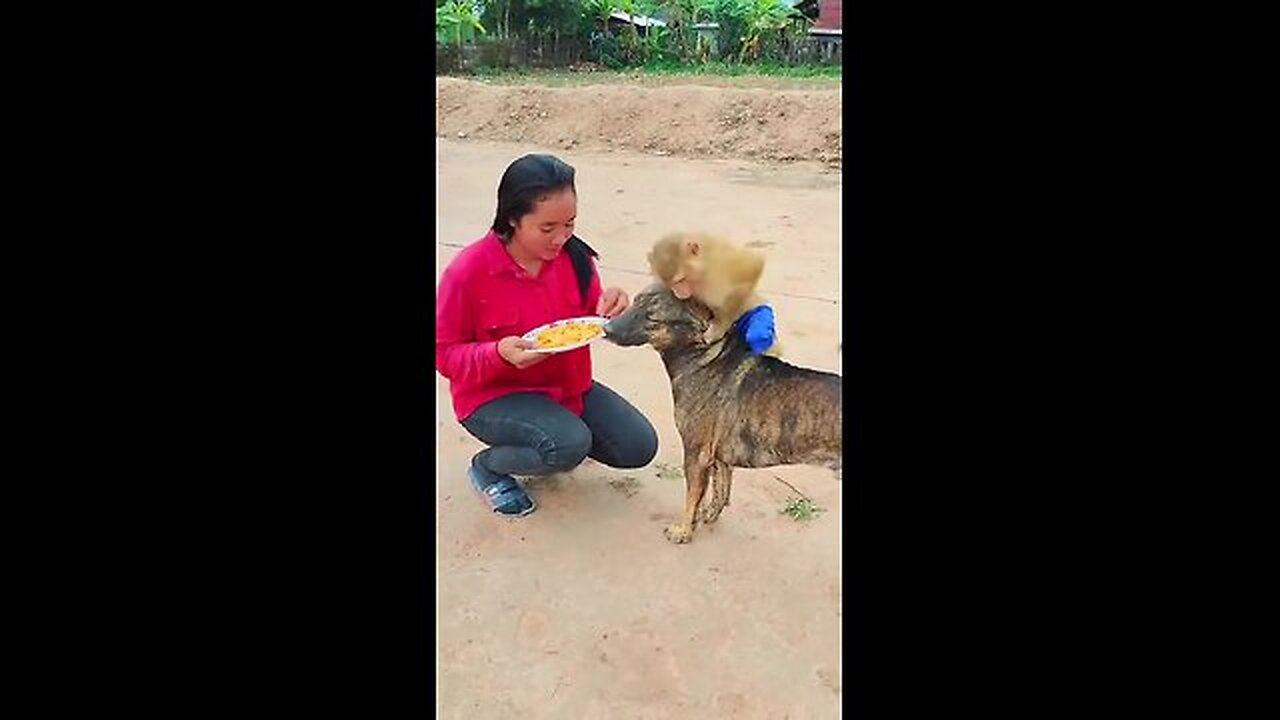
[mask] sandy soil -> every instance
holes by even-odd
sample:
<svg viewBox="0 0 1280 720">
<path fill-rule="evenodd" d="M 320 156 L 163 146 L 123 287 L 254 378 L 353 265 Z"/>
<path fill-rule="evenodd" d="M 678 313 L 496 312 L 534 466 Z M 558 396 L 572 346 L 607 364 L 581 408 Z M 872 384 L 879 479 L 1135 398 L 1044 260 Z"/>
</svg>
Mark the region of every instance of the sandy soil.
<svg viewBox="0 0 1280 720">
<path fill-rule="evenodd" d="M 666 469 L 683 463 L 668 383 L 658 356 L 651 348 L 620 348 L 601 342 L 592 345 L 597 377 L 637 405 L 656 425 L 661 447 L 653 465 L 634 471 L 616 471 L 589 460 L 572 473 L 529 482 L 539 511 L 518 521 L 497 518 L 470 488 L 463 469 L 480 446 L 453 418 L 446 380 L 437 375 L 438 484 L 436 488 L 439 718 L 474 720 L 522 718 L 803 720 L 838 718 L 841 693 L 841 482 L 828 470 L 796 466 L 736 471 L 732 502 L 716 525 L 700 527 L 691 545 L 673 546 L 661 534 L 682 506 L 683 480 Z M 497 180 L 509 161 L 526 152 L 554 152 L 578 169 L 579 233 L 600 251 L 602 281 L 634 294 L 648 283 L 644 253 L 662 233 L 678 229 L 716 231 L 757 247 L 770 258 L 760 289 L 775 305 L 787 358 L 793 363 L 840 372 L 839 174 L 822 164 L 763 165 L 747 161 L 686 159 L 628 152 L 456 139 L 438 138 L 437 276 L 460 248 L 481 235 L 491 218 Z M 802 524 L 778 512 L 793 492 L 775 477 L 788 481 L 827 511 Z"/>
<path fill-rule="evenodd" d="M 600 149 L 634 150 L 656 154 L 717 158 L 735 157 L 779 161 L 816 161 L 839 167 L 842 137 L 839 88 L 819 90 L 784 90 L 755 87 L 713 87 L 697 84 L 622 85 L 616 82 L 566 87 L 493 84 L 455 78 L 437 77 L 436 131 L 442 137 L 539 143 L 555 150 Z"/>
</svg>

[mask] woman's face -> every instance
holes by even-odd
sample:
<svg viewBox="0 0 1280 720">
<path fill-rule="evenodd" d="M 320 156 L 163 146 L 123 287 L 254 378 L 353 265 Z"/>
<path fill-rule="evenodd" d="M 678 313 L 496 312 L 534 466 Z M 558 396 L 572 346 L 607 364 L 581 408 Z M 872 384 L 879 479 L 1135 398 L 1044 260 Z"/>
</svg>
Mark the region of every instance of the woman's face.
<svg viewBox="0 0 1280 720">
<path fill-rule="evenodd" d="M 570 188 L 548 194 L 534 204 L 532 211 L 513 223 L 512 245 L 518 246 L 525 255 L 546 262 L 556 258 L 564 245 L 573 234 L 574 224 L 576 217 L 576 193 Z"/>
</svg>

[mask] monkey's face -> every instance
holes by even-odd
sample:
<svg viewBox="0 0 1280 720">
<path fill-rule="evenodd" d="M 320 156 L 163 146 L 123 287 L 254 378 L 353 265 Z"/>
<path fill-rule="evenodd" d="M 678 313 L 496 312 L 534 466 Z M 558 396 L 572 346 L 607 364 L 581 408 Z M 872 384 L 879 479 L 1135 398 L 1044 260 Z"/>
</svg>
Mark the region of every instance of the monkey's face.
<svg viewBox="0 0 1280 720">
<path fill-rule="evenodd" d="M 692 286 L 685 274 L 681 271 L 682 257 L 682 238 L 676 234 L 664 238 L 658 242 L 648 256 L 651 271 L 656 278 L 670 289 L 681 300 L 688 299 L 692 294 Z"/>
<path fill-rule="evenodd" d="M 604 326 L 605 338 L 621 346 L 635 346 L 648 344 L 660 351 L 675 347 L 703 344 L 703 336 L 711 315 L 709 310 L 699 302 L 683 302 L 662 284 L 653 284 L 638 294 L 626 312 L 610 321 Z"/>
<path fill-rule="evenodd" d="M 670 284 L 676 272 L 679 258 L 678 246 L 671 242 L 659 241 L 648 255 L 648 259 L 652 273 L 662 284 Z"/>
</svg>

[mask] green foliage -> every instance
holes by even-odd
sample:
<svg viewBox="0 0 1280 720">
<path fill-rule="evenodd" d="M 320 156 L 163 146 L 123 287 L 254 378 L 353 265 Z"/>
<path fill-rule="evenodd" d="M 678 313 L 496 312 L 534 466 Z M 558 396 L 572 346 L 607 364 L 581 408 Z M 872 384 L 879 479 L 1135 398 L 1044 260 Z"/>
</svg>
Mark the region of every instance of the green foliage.
<svg viewBox="0 0 1280 720">
<path fill-rule="evenodd" d="M 491 28 L 496 39 L 516 41 L 559 63 L 588 59 L 615 68 L 675 64 L 694 65 L 707 62 L 784 64 L 798 59 L 793 49 L 804 40 L 810 22 L 781 0 L 436 0 L 437 40 L 458 45 L 476 41 Z M 632 24 L 609 22 L 611 13 L 618 11 L 665 20 L 665 27 L 640 28 Z M 716 22 L 714 58 L 709 38 L 693 29 L 694 24 Z"/>
<path fill-rule="evenodd" d="M 668 75 L 703 75 L 726 76 L 759 75 L 789 77 L 823 77 L 838 78 L 842 77 L 842 69 L 840 65 L 786 65 L 771 61 L 765 60 L 748 65 L 718 61 L 699 63 L 656 61 L 645 64 L 642 68 L 646 73 Z"/>
<path fill-rule="evenodd" d="M 582 28 L 582 0 L 527 0 L 525 4 L 527 9 L 526 26 L 530 33 L 537 34 L 551 35 L 555 33 L 568 34 L 576 32 Z"/>
<path fill-rule="evenodd" d="M 667 27 L 653 27 L 644 37 L 644 63 L 677 61 L 679 54 L 675 45 L 675 34 Z"/>
<path fill-rule="evenodd" d="M 472 0 L 448 0 L 443 3 L 437 0 L 436 17 L 436 34 L 438 42 L 455 42 L 460 49 L 462 42 L 474 39 L 476 32 L 485 33 L 486 31 L 480 20 L 478 9 Z"/>
<path fill-rule="evenodd" d="M 583 0 L 582 5 L 582 15 L 599 26 L 603 30 L 607 30 L 607 22 L 612 12 L 620 8 L 617 0 Z"/>
<path fill-rule="evenodd" d="M 745 7 L 743 15 L 746 31 L 739 60 L 756 59 L 761 56 L 763 41 L 768 37 L 776 37 L 776 33 L 784 29 L 794 20 L 802 17 L 797 11 L 778 0 L 743 0 Z"/>
<path fill-rule="evenodd" d="M 803 26 L 806 21 L 801 14 L 779 0 L 709 0 L 708 10 L 711 21 L 719 23 L 717 42 L 720 58 L 741 62 L 759 60 L 765 53 L 766 47 L 776 34 L 791 25 Z"/>
<path fill-rule="evenodd" d="M 838 81 L 843 76 L 840 65 L 785 65 L 769 61 L 750 64 L 728 63 L 717 61 L 705 63 L 691 63 L 664 61 L 656 61 L 637 67 L 620 66 L 610 69 L 634 79 L 637 74 L 663 76 L 679 75 L 733 77 L 765 76 Z M 477 65 L 468 70 L 468 74 L 493 80 L 505 84 L 533 83 L 545 86 L 562 86 L 589 83 L 593 77 L 600 81 L 606 81 L 608 74 L 599 72 L 583 73 L 561 68 L 552 69 L 515 66 L 505 67 Z"/>
<path fill-rule="evenodd" d="M 818 506 L 812 502 L 809 498 L 798 497 L 792 496 L 779 512 L 790 516 L 794 520 L 798 522 L 809 521 L 816 517 L 818 513 L 825 512 L 825 509 Z"/>
</svg>

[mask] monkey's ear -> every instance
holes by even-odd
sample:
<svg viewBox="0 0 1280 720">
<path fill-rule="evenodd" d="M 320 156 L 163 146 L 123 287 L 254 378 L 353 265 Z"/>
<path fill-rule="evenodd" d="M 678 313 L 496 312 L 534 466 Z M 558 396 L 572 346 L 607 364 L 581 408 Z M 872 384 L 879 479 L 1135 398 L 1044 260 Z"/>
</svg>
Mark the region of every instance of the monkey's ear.
<svg viewBox="0 0 1280 720">
<path fill-rule="evenodd" d="M 696 256 L 700 254 L 700 243 L 695 240 L 690 240 L 686 242 L 686 248 L 690 255 Z"/>
</svg>

